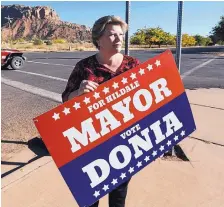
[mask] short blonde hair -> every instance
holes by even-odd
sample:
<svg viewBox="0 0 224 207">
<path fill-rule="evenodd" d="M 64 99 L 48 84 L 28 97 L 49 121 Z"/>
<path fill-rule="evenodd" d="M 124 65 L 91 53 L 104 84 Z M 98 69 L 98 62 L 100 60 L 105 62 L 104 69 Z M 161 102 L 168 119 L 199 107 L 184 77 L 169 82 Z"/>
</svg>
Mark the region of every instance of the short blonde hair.
<svg viewBox="0 0 224 207">
<path fill-rule="evenodd" d="M 99 49 L 97 41 L 103 34 L 107 25 L 109 24 L 116 25 L 120 25 L 122 29 L 122 30 L 125 34 L 128 28 L 127 25 L 127 23 L 123 21 L 120 17 L 116 16 L 105 16 L 103 17 L 102 17 L 95 22 L 92 29 L 92 40 L 94 45 Z"/>
</svg>

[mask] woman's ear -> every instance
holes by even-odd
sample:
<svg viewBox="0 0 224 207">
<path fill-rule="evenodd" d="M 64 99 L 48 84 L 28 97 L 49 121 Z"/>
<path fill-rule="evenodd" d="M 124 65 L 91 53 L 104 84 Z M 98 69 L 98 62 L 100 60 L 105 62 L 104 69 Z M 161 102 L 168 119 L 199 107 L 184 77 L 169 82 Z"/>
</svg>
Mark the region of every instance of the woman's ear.
<svg viewBox="0 0 224 207">
<path fill-rule="evenodd" d="M 100 49 L 100 41 L 99 40 L 95 41 L 97 42 L 98 49 Z"/>
<path fill-rule="evenodd" d="M 100 45 L 100 41 L 99 40 L 96 41 L 99 48 Z"/>
</svg>

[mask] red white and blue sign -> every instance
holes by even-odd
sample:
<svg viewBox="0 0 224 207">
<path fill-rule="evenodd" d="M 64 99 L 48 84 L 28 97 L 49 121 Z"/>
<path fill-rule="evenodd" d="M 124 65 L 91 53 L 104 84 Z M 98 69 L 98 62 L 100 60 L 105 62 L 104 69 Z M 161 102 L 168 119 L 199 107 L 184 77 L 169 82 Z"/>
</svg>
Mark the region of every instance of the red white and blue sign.
<svg viewBox="0 0 224 207">
<path fill-rule="evenodd" d="M 116 77 L 102 84 L 93 92 L 87 93 L 66 102 L 34 119 L 35 124 L 49 151 L 78 204 L 82 207 L 91 205 L 102 197 L 110 192 L 126 181 L 193 132 L 196 128 L 188 99 L 171 51 L 168 50 L 163 53 Z"/>
</svg>

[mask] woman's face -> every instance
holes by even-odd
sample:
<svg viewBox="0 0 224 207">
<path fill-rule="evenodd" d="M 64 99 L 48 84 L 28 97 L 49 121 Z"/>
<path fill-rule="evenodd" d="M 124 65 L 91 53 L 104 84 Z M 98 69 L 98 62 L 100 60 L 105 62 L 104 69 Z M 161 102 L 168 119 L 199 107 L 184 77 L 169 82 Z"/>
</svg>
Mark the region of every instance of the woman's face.
<svg viewBox="0 0 224 207">
<path fill-rule="evenodd" d="M 124 34 L 120 25 L 116 25 L 108 24 L 105 29 L 104 33 L 103 34 L 98 41 L 99 49 L 99 50 L 110 53 L 116 53 L 120 52 L 122 48 L 122 44 L 124 39 Z"/>
</svg>

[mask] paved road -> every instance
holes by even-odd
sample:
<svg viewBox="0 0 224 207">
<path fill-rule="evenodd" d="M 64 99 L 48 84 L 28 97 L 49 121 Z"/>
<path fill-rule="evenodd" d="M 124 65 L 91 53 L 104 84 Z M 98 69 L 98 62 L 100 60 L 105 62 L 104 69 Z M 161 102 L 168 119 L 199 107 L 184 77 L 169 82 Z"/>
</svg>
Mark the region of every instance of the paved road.
<svg viewBox="0 0 224 207">
<path fill-rule="evenodd" d="M 50 52 L 52 53 L 27 53 L 25 54 L 28 59 L 28 61 L 25 66 L 21 71 L 7 70 L 2 70 L 2 143 L 3 157 L 7 158 L 7 154 L 21 148 L 22 144 L 18 145 L 18 141 L 26 141 L 38 135 L 31 119 L 54 107 L 60 103 L 54 100 L 60 100 L 60 95 L 63 91 L 66 85 L 66 81 L 71 73 L 74 66 L 80 60 L 95 53 L 96 52 L 70 52 L 60 53 Z M 224 88 L 224 56 L 219 56 L 222 52 L 224 55 L 224 47 L 214 47 L 216 48 L 200 49 L 184 49 L 182 56 L 181 73 L 184 82 L 185 88 L 191 89 L 204 88 Z M 152 50 L 150 51 L 130 51 L 130 55 L 139 58 L 142 62 L 162 52 L 162 50 Z M 24 92 L 24 90 L 31 91 L 35 91 L 35 94 Z M 54 98 L 51 99 L 45 98 L 50 96 Z M 9 85 L 13 83 L 14 87 Z"/>
<path fill-rule="evenodd" d="M 200 53 L 194 50 L 185 52 L 182 56 L 181 69 L 181 73 L 184 77 L 184 83 L 186 88 L 224 88 L 224 58 L 216 55 L 217 52 L 207 52 Z M 23 69 L 22 71 L 26 71 L 61 78 L 67 80 L 75 64 L 80 60 L 95 53 L 96 52 L 67 52 L 65 53 L 27 53 L 26 55 L 29 61 Z M 35 76 L 32 74 L 28 74 L 20 73 L 17 71 L 2 71 L 2 76 L 8 78 L 12 80 L 19 81 L 25 83 L 51 91 L 58 93 L 61 93 L 65 86 L 65 81 L 52 79 L 45 77 Z M 142 62 L 156 55 L 162 51 L 131 51 L 129 55 L 139 58 Z M 224 46 L 219 52 L 224 51 Z M 199 66 L 199 68 L 194 68 Z"/>
</svg>

